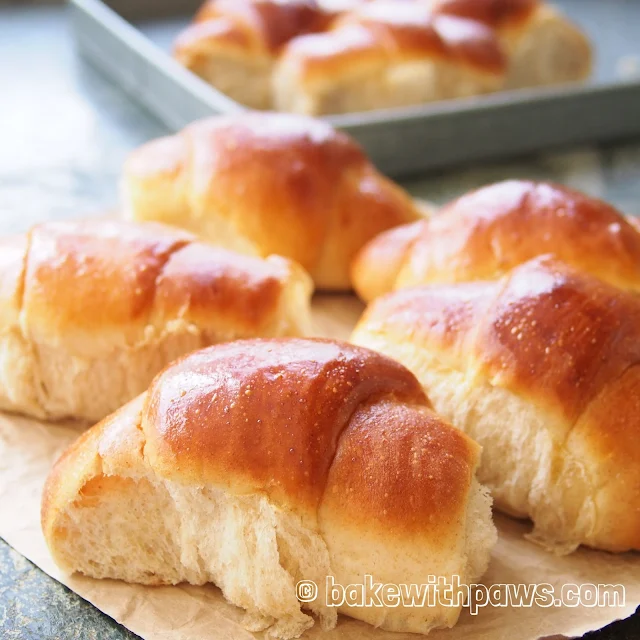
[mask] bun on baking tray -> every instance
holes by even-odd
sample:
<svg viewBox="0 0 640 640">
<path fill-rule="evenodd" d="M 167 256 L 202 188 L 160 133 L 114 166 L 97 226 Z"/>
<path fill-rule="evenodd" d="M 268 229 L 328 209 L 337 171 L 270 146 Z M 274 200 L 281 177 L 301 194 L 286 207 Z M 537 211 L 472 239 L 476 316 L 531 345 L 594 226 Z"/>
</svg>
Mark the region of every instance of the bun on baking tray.
<svg viewBox="0 0 640 640">
<path fill-rule="evenodd" d="M 336 609 L 326 605 L 324 584 L 328 575 L 341 585 L 361 583 L 367 573 L 376 582 L 396 584 L 425 583 L 427 576 L 459 576 L 462 583 L 476 581 L 485 570 L 496 536 L 487 492 L 475 479 L 480 447 L 433 412 L 417 380 L 407 369 L 378 353 L 336 341 L 289 339 L 236 341 L 198 351 L 172 364 L 156 378 L 147 392 L 81 436 L 56 463 L 45 485 L 42 507 L 42 529 L 56 563 L 65 571 L 146 584 L 216 583 L 230 602 L 246 609 L 252 630 L 269 628 L 269 636 L 295 638 L 314 623 L 308 612 L 316 614 L 325 629 L 336 625 Z M 340 607 L 338 611 L 389 630 L 427 633 L 432 628 L 453 626 L 461 607 L 427 606 L 423 607 Z M 302 612 L 294 586 L 300 579 L 316 581 L 319 596 Z"/>
<path fill-rule="evenodd" d="M 193 23 L 180 34 L 174 45 L 174 55 L 179 62 L 227 95 L 246 106 L 258 109 L 269 109 L 271 105 L 271 78 L 273 64 L 279 52 L 286 43 L 295 36 L 324 29 L 329 25 L 332 15 L 310 0 L 290 0 L 286 2 L 270 0 L 207 0 L 199 11 Z"/>
<path fill-rule="evenodd" d="M 190 234 L 161 224 L 94 221 L 41 224 L 25 235 L 0 239 L 0 408 L 48 419 L 70 417 L 97 421 L 146 389 L 154 376 L 173 359 L 195 349 L 228 339 L 261 336 L 299 335 L 309 331 L 311 281 L 303 269 L 291 261 L 275 256 L 264 259 L 240 255 L 199 242 Z"/>
<path fill-rule="evenodd" d="M 640 298 L 543 255 L 516 268 L 500 280 L 423 287 L 401 290 L 376 299 L 368 308 L 351 337 L 354 343 L 374 349 L 403 363 L 418 377 L 437 411 L 484 447 L 478 479 L 490 488 L 497 507 L 515 516 L 532 518 L 534 539 L 559 552 L 569 552 L 581 544 L 610 551 L 640 550 Z"/>
<path fill-rule="evenodd" d="M 550 85 L 586 79 L 591 72 L 592 60 L 591 46 L 585 35 L 559 12 L 552 4 L 538 0 L 425 0 L 432 3 L 435 12 L 479 21 L 495 30 L 496 35 L 507 58 L 507 71 L 503 89 L 511 89 Z"/>
<path fill-rule="evenodd" d="M 365 300 L 369 301 L 388 291 L 425 284 L 450 283 L 499 278 L 514 267 L 538 255 L 551 254 L 577 268 L 588 272 L 622 289 L 640 290 L 640 234 L 637 227 L 609 204 L 560 185 L 522 180 L 511 180 L 490 185 L 471 192 L 452 202 L 431 218 L 380 234 L 361 250 L 352 264 L 352 279 L 357 293 Z"/>
<path fill-rule="evenodd" d="M 180 133 L 144 144 L 129 157 L 124 170 L 125 199 L 129 217 L 138 220 L 155 220 L 182 226 L 217 244 L 262 256 L 274 253 L 294 259 L 309 271 L 317 287 L 327 290 L 350 290 L 349 266 L 356 252 L 380 231 L 421 218 L 418 207 L 401 188 L 378 172 L 353 140 L 326 123 L 301 116 L 257 112 L 202 120 L 187 127 Z"/>
<path fill-rule="evenodd" d="M 273 109 L 316 115 L 406 106 L 515 88 L 555 84 L 586 79 L 591 70 L 591 48 L 584 34 L 550 5 L 536 0 L 418 0 L 401 2 L 388 0 L 323 3 L 301 0 L 283 3 L 277 0 L 208 0 L 175 43 L 174 52 L 177 60 L 233 99 L 252 108 Z"/>
</svg>

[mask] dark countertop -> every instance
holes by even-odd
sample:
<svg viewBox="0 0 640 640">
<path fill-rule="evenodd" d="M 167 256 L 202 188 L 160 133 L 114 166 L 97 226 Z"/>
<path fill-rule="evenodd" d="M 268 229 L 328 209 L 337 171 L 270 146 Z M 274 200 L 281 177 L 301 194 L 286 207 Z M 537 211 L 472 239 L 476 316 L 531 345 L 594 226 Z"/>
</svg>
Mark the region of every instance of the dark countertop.
<svg viewBox="0 0 640 640">
<path fill-rule="evenodd" d="M 65 21 L 63 8 L 0 8 L 0 224 L 0 233 L 22 230 L 43 219 L 72 217 L 113 207 L 117 201 L 117 183 L 122 161 L 129 150 L 144 141 L 167 132 L 165 127 L 92 69 L 75 59 Z M 640 215 L 640 140 L 597 149 L 580 149 L 425 177 L 406 184 L 415 194 L 441 202 L 472 187 L 509 176 L 526 176 L 559 180 L 609 200 L 627 212 Z M 3 640 L 55 638 L 62 640 L 122 640 L 136 637 L 31 564 L 0 539 L 0 636 Z M 590 640 L 640 640 L 640 614 L 586 637 Z"/>
</svg>

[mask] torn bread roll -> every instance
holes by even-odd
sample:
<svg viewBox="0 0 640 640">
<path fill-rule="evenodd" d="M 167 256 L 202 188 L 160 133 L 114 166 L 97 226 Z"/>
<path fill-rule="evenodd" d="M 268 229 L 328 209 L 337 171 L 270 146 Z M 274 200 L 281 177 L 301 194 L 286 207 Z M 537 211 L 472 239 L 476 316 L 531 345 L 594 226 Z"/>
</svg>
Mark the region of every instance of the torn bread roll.
<svg viewBox="0 0 640 640">
<path fill-rule="evenodd" d="M 328 606 L 325 587 L 328 576 L 340 585 L 363 583 L 368 573 L 375 584 L 426 584 L 428 576 L 459 577 L 462 584 L 477 581 L 486 568 L 496 537 L 488 494 L 474 477 L 480 447 L 435 414 L 415 377 L 401 365 L 369 350 L 330 340 L 273 339 L 233 342 L 196 352 L 171 365 L 155 379 L 148 392 L 83 435 L 58 461 L 45 484 L 42 507 L 42 529 L 54 559 L 64 571 L 147 584 L 218 584 L 227 600 L 248 610 L 246 623 L 254 630 L 268 629 L 268 637 L 294 638 L 313 625 L 312 612 L 326 630 L 335 626 L 337 611 L 389 630 L 425 633 L 434 628 L 454 626 L 460 612 L 460 603 L 393 607 Z M 296 582 L 311 579 L 318 587 L 317 597 L 302 608 L 296 596 Z"/>
<path fill-rule="evenodd" d="M 293 37 L 327 28 L 332 16 L 331 12 L 325 11 L 311 0 L 291 0 L 285 3 L 272 0 L 210 0 L 202 6 L 193 23 L 181 32 L 174 45 L 174 56 L 179 62 L 235 101 L 255 109 L 269 109 L 272 103 L 271 94 L 271 80 L 273 65 L 283 46 Z"/>
<path fill-rule="evenodd" d="M 28 414 L 43 419 L 75 418 L 94 421 L 105 416 L 146 389 L 154 376 L 173 359 L 190 351 L 222 341 L 257 336 L 300 335 L 309 332 L 311 281 L 301 267 L 275 255 L 265 260 L 244 256 L 199 242 L 192 235 L 157 223 L 139 224 L 96 220 L 38 225 L 27 234 L 0 240 L 0 409 Z"/>
<path fill-rule="evenodd" d="M 353 140 L 326 123 L 300 116 L 254 113 L 206 119 L 192 124 L 178 134 L 146 143 L 129 157 L 124 170 L 124 195 L 129 217 L 138 220 L 155 220 L 185 227 L 213 243 L 262 256 L 279 254 L 295 260 L 309 272 L 318 288 L 326 290 L 350 290 L 349 266 L 356 252 L 380 231 L 421 218 L 418 207 L 400 187 L 380 174 Z"/>
<path fill-rule="evenodd" d="M 361 250 L 352 264 L 352 280 L 359 296 L 368 301 L 389 291 L 426 284 L 451 283 L 499 278 L 516 266 L 536 256 L 550 254 L 575 267 L 623 289 L 640 290 L 640 234 L 632 222 L 607 203 L 564 186 L 542 182 L 511 180 L 490 185 L 469 193 L 447 205 L 429 219 L 394 229 L 379 235 Z"/>
<path fill-rule="evenodd" d="M 429 8 L 417 2 L 372 2 L 343 15 L 328 32 L 298 37 L 286 45 L 274 74 L 274 105 L 277 110 L 320 115 L 406 106 L 497 91 L 503 85 L 507 62 L 494 31 L 480 22 L 443 14 L 433 14 Z"/>
<path fill-rule="evenodd" d="M 640 549 L 640 442 L 638 427 L 640 416 L 640 300 L 637 295 L 623 291 L 545 256 L 519 266 L 501 280 L 405 289 L 382 297 L 371 304 L 352 335 L 354 343 L 375 349 L 403 363 L 418 377 L 437 411 L 484 447 L 478 479 L 490 488 L 497 507 L 518 517 L 530 517 L 534 525 L 532 539 L 559 553 L 571 552 L 580 544 L 615 552 Z"/>
</svg>

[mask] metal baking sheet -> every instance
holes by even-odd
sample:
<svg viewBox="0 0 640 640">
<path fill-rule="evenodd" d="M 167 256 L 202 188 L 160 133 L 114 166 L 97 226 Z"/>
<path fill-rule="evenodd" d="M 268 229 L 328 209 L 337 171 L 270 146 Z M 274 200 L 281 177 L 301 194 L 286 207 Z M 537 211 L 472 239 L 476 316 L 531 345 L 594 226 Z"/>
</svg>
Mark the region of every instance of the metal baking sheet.
<svg viewBox="0 0 640 640">
<path fill-rule="evenodd" d="M 357 139 L 382 171 L 396 177 L 462 164 L 517 155 L 555 147 L 623 139 L 640 135 L 640 2 L 629 0 L 565 0 L 558 3 L 566 13 L 587 31 L 596 48 L 596 68 L 592 81 L 585 85 L 513 91 L 468 99 L 448 101 L 417 107 L 326 117 L 332 124 L 347 131 Z M 187 23 L 201 1 L 195 0 L 71 0 L 70 7 L 73 30 L 81 53 L 174 130 L 198 118 L 213 114 L 243 111 L 244 107 L 224 96 L 175 62 L 170 55 L 171 41 Z"/>
</svg>

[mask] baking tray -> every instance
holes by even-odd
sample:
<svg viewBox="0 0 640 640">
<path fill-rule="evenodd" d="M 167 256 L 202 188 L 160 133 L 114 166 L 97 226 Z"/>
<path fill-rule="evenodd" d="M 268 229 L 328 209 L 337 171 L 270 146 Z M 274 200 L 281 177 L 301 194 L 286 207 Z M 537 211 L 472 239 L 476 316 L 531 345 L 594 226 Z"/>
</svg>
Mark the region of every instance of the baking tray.
<svg viewBox="0 0 640 640">
<path fill-rule="evenodd" d="M 359 141 L 379 168 L 387 174 L 397 177 L 460 164 L 533 152 L 554 147 L 617 140 L 640 135 L 640 2 L 628 0 L 565 0 L 559 3 L 564 11 L 588 32 L 596 48 L 597 63 L 593 80 L 590 84 L 506 92 L 474 98 L 440 102 L 417 107 L 326 117 L 332 124 L 347 131 Z M 175 62 L 170 55 L 170 45 L 177 32 L 186 25 L 199 4 L 200 0 L 70 0 L 72 26 L 80 53 L 105 73 L 174 130 L 206 115 L 244 111 L 244 107 L 226 97 Z"/>
</svg>

